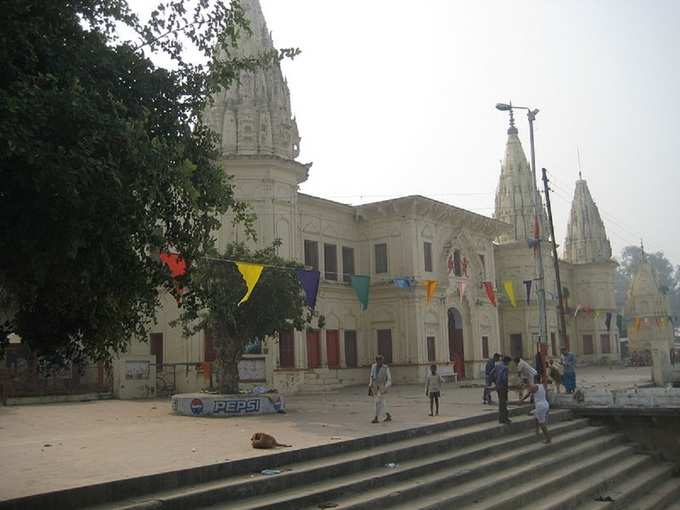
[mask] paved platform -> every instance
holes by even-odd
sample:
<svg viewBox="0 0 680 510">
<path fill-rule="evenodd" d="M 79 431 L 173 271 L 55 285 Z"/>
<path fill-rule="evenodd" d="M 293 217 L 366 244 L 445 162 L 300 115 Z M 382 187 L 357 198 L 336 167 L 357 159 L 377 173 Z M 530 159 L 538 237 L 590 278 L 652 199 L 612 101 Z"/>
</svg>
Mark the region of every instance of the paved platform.
<svg viewBox="0 0 680 510">
<path fill-rule="evenodd" d="M 169 400 L 119 401 L 115 400 L 0 408 L 0 499 L 7 499 L 60 489 L 137 476 L 263 455 L 271 452 L 251 449 L 249 438 L 256 431 L 273 434 L 281 443 L 292 444 L 295 449 L 444 421 L 450 419 L 495 412 L 497 408 L 482 405 L 480 388 L 459 388 L 452 384 L 443 386 L 440 417 L 428 417 L 428 403 L 422 386 L 398 386 L 393 388 L 387 404 L 395 419 L 390 423 L 371 424 L 372 406 L 364 387 L 353 387 L 326 394 L 294 395 L 287 398 L 288 414 L 251 417 L 217 418 L 196 418 L 172 415 Z M 577 384 L 585 386 L 625 387 L 648 383 L 651 375 L 648 368 L 613 369 L 593 367 L 577 371 Z"/>
</svg>

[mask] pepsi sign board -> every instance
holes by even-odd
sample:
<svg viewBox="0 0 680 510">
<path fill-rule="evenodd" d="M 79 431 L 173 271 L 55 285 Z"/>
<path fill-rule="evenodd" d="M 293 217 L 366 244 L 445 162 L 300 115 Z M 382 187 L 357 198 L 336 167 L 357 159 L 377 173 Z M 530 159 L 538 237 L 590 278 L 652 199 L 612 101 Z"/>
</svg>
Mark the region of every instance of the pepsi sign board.
<svg viewBox="0 0 680 510">
<path fill-rule="evenodd" d="M 260 398 L 252 398 L 248 399 L 218 400 L 214 402 L 213 414 L 245 414 L 258 413 L 260 410 Z"/>
<path fill-rule="evenodd" d="M 283 398 L 278 395 L 276 403 L 266 396 L 260 395 L 222 395 L 200 394 L 179 394 L 172 397 L 172 410 L 179 415 L 192 416 L 237 416 L 274 413 L 281 412 L 284 408 Z"/>
</svg>

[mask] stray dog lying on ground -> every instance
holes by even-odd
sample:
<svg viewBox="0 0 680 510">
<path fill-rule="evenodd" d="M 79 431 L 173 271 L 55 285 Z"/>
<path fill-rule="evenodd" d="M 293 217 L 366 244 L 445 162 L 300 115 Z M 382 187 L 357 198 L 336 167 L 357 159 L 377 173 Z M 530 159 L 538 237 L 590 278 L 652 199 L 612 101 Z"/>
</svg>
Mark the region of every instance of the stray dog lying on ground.
<svg viewBox="0 0 680 510">
<path fill-rule="evenodd" d="M 278 443 L 274 437 L 270 435 L 265 433 L 258 432 L 253 434 L 251 438 L 251 443 L 253 448 L 260 449 L 270 449 L 278 447 L 291 447 L 292 445 Z"/>
</svg>

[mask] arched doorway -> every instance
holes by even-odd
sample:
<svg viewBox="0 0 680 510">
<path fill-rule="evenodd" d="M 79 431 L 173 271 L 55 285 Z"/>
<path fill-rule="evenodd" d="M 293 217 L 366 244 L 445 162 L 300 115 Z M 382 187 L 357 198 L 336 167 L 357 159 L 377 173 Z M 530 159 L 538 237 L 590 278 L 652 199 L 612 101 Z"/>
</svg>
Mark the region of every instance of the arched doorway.
<svg viewBox="0 0 680 510">
<path fill-rule="evenodd" d="M 448 309 L 448 327 L 449 349 L 450 359 L 453 363 L 455 371 L 461 379 L 465 377 L 464 350 L 463 323 L 463 319 L 460 311 L 453 307 Z"/>
</svg>

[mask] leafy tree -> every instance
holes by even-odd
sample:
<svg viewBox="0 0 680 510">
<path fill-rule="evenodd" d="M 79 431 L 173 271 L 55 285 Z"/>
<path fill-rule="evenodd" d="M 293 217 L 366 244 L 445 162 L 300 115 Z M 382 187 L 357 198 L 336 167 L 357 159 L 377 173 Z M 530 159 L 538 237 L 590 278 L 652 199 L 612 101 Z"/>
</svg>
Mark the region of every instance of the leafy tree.
<svg viewBox="0 0 680 510">
<path fill-rule="evenodd" d="M 675 266 L 664 256 L 663 252 L 657 252 L 655 253 L 646 253 L 647 260 L 649 261 L 656 274 L 658 284 L 660 289 L 664 294 L 668 295 L 671 306 L 671 315 L 675 317 L 680 316 L 680 266 Z M 620 263 L 617 273 L 617 304 L 621 307 L 625 305 L 627 293 L 633 278 L 640 265 L 642 254 L 642 249 L 637 246 L 626 246 L 622 252 Z"/>
<path fill-rule="evenodd" d="M 214 343 L 220 370 L 219 388 L 222 393 L 239 393 L 238 363 L 248 342 L 253 339 L 270 337 L 281 331 L 303 328 L 314 319 L 307 309 L 295 270 L 300 264 L 282 259 L 276 255 L 277 245 L 254 251 L 241 242 L 227 245 L 225 254 L 216 254 L 196 261 L 196 267 L 192 270 L 189 291 L 183 298 L 179 321 L 182 325 L 186 336 L 190 336 L 204 329 L 210 330 Z M 269 265 L 264 270 L 249 299 L 239 305 L 240 300 L 246 294 L 246 285 L 233 260 Z"/>
<path fill-rule="evenodd" d="M 249 58 L 232 57 L 238 35 L 249 28 L 238 0 L 226 6 L 222 0 L 162 1 L 145 24 L 131 10 L 126 0 L 5 0 L 0 21 L 0 235 L 0 308 L 3 312 L 0 340 L 15 331 L 34 352 L 55 361 L 109 358 L 111 352 L 124 350 L 132 336 L 144 337 L 158 302 L 159 287 L 173 288 L 167 271 L 153 253 L 171 246 L 191 262 L 212 249 L 211 233 L 218 225 L 218 217 L 230 209 L 237 221 L 249 223 L 246 205 L 234 200 L 231 185 L 216 161 L 215 139 L 200 118 L 211 94 L 221 86 L 228 87 L 242 70 L 251 70 L 298 51 L 284 50 Z M 184 58 L 185 45 L 199 51 L 210 64 L 193 64 Z M 156 67 L 147 55 L 164 53 L 171 61 L 170 69 Z M 134 35 L 131 40 L 120 40 L 120 26 Z M 211 58 L 219 48 L 224 58 L 219 61 Z"/>
</svg>

